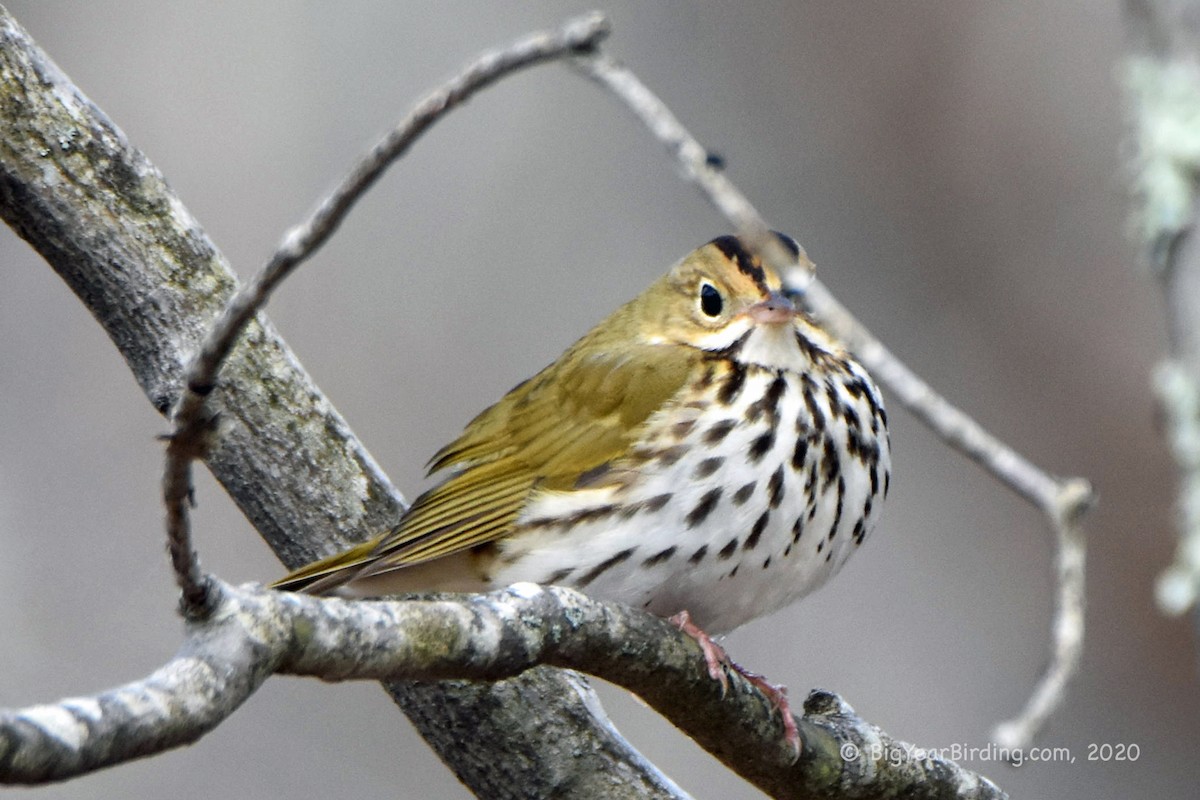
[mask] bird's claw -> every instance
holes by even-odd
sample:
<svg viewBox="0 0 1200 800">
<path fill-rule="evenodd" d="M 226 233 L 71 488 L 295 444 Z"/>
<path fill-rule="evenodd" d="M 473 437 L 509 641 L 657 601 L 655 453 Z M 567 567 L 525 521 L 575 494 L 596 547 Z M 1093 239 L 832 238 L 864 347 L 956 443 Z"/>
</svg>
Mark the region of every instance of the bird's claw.
<svg viewBox="0 0 1200 800">
<path fill-rule="evenodd" d="M 720 683 L 723 697 L 728 688 L 728 677 L 725 669 L 728 665 L 740 670 L 728 656 L 724 649 L 718 644 L 704 631 L 692 622 L 689 614 L 685 609 L 669 618 L 670 622 L 675 625 L 684 633 L 697 642 L 702 651 L 710 677 Z"/>
<path fill-rule="evenodd" d="M 686 609 L 670 617 L 669 621 L 694 640 L 701 648 L 710 677 L 721 684 L 723 697 L 728 688 L 727 668 L 734 670 L 766 696 L 773 708 L 779 712 L 785 733 L 785 740 L 791 747 L 798 759 L 802 748 L 802 742 L 794 716 L 791 711 L 785 686 L 774 684 L 766 680 L 764 676 L 747 669 L 733 661 L 724 649 L 704 631 L 692 622 Z"/>
</svg>

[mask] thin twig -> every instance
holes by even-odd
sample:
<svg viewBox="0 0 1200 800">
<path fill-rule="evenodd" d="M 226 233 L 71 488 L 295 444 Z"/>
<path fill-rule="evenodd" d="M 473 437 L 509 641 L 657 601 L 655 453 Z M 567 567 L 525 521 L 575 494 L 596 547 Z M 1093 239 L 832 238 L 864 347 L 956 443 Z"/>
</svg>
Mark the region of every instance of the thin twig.
<svg viewBox="0 0 1200 800">
<path fill-rule="evenodd" d="M 770 232 L 770 228 L 763 217 L 745 196 L 723 174 L 712 167 L 709 152 L 685 128 L 666 105 L 632 71 L 605 54 L 597 52 L 573 59 L 571 63 L 585 75 L 609 90 L 624 103 L 677 160 L 684 178 L 698 185 L 706 197 L 765 261 L 780 270 L 793 265 L 796 260 Z M 798 259 L 811 276 L 813 266 L 802 249 Z"/>
<path fill-rule="evenodd" d="M 1084 628 L 1084 540 L 1077 520 L 1094 499 L 1089 483 L 1079 478 L 1060 480 L 1048 475 L 987 432 L 963 412 L 949 404 L 898 360 L 811 275 L 784 275 L 792 285 L 811 280 L 804 295 L 811 311 L 828 325 L 864 363 L 878 382 L 896 396 L 899 402 L 952 447 L 964 453 L 1046 515 L 1055 534 L 1057 589 L 1050 663 L 1021 715 L 997 727 L 995 736 L 999 744 L 1013 749 L 1027 746 L 1050 713 L 1061 703 L 1065 687 L 1078 667 Z M 766 235 L 769 226 L 739 190 L 708 163 L 707 150 L 686 130 L 665 105 L 631 71 L 605 55 L 598 53 L 580 56 L 571 61 L 582 73 L 617 95 L 677 159 L 684 173 L 767 261 L 781 267 L 789 262 L 773 237 Z"/>
<path fill-rule="evenodd" d="M 173 415 L 174 427 L 167 450 L 164 472 L 164 501 L 167 507 L 167 533 L 172 562 L 182 593 L 184 607 L 191 613 L 204 613 L 206 605 L 203 575 L 192 545 L 187 500 L 192 495 L 190 461 L 202 454 L 206 399 L 214 388 L 218 371 L 247 323 L 267 301 L 272 291 L 335 232 L 351 208 L 382 173 L 437 121 L 479 91 L 525 67 L 593 49 L 609 32 L 609 23 L 603 15 L 594 11 L 567 22 L 558 30 L 533 33 L 504 48 L 486 52 L 448 82 L 422 99 L 409 114 L 362 158 L 304 222 L 288 231 L 268 263 L 233 296 L 186 370 L 184 391 Z"/>
<path fill-rule="evenodd" d="M 238 286 L 225 259 L 157 169 L 54 63 L 4 9 L 0 7 L 0 96 L 20 100 L 0 105 L 0 216 L 48 262 L 112 339 L 153 408 L 166 416 L 182 392 L 184 366 Z M 406 502 L 264 315 L 248 326 L 225 365 L 211 404 L 220 410 L 220 432 L 204 455 L 209 469 L 284 563 L 293 568 L 394 523 Z M 582 796 L 683 799 L 687 796 L 617 733 L 587 680 L 569 671 L 546 668 L 499 683 L 389 683 L 386 688 L 446 764 L 476 794 L 489 797 L 550 796 L 569 785 Z M 146 701 L 133 708 L 148 719 L 171 710 Z M 206 696 L 181 696 L 185 711 L 206 700 Z M 218 614 L 197 622 L 191 629 L 223 624 Z M 241 679 L 234 668 L 217 673 L 227 683 Z M 57 146 L 62 131 L 71 131 L 70 148 Z M 464 746 L 462 730 L 471 730 L 476 736 Z M 113 180 L 113 176 L 137 176 L 137 180 Z"/>
<path fill-rule="evenodd" d="M 1085 543 L 1078 520 L 1095 500 L 1090 484 L 1081 478 L 1059 479 L 1047 474 L 984 429 L 977 422 L 945 400 L 883 345 L 818 281 L 813 281 L 806 293 L 806 301 L 814 313 L 855 352 L 871 374 L 893 394 L 905 408 L 951 446 L 963 453 L 1046 515 L 1055 537 L 1056 596 L 1050 661 L 1021 714 L 997 726 L 992 735 L 1003 748 L 1016 749 L 1027 747 L 1052 712 L 1062 701 L 1067 683 L 1077 670 L 1083 645 L 1085 597 Z"/>
</svg>

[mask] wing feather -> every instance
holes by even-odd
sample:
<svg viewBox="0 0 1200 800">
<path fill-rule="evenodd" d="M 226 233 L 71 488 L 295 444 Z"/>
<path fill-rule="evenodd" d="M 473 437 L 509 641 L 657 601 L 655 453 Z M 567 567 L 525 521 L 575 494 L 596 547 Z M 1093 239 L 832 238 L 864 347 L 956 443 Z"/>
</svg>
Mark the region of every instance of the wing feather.
<svg viewBox="0 0 1200 800">
<path fill-rule="evenodd" d="M 276 587 L 323 592 L 355 579 L 416 565 L 495 541 L 509 533 L 531 494 L 541 488 L 570 491 L 583 474 L 619 460 L 642 435 L 644 422 L 678 393 L 701 356 L 679 345 L 638 345 L 615 352 L 597 344 L 603 325 L 584 338 L 555 363 L 509 392 L 504 398 L 477 416 L 460 436 L 432 457 L 429 472 L 452 470 L 445 479 L 417 499 L 395 528 L 368 542 L 300 569 L 277 583 Z"/>
<path fill-rule="evenodd" d="M 571 488 L 582 474 L 620 458 L 641 435 L 643 423 L 677 394 L 687 379 L 694 362 L 674 346 L 643 345 L 637 353 L 601 354 L 574 360 L 571 353 L 516 388 L 470 423 L 463 434 L 434 457 L 431 470 L 458 468 L 441 483 L 417 499 L 396 528 L 377 540 L 370 562 L 357 573 L 364 577 L 429 561 L 493 541 L 509 533 L 531 494 L 541 487 Z"/>
</svg>

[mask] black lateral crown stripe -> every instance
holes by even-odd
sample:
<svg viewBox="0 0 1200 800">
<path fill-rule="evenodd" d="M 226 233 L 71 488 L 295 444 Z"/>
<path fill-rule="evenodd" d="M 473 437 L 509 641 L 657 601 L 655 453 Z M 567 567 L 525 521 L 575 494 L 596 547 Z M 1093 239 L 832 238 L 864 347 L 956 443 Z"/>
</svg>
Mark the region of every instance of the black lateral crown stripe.
<svg viewBox="0 0 1200 800">
<path fill-rule="evenodd" d="M 798 242 L 792 237 L 778 231 L 771 231 L 781 243 L 794 257 L 798 257 L 800 252 L 800 247 Z"/>
<path fill-rule="evenodd" d="M 739 237 L 731 235 L 723 235 L 712 240 L 710 244 L 715 245 L 724 255 L 738 266 L 739 270 L 751 278 L 759 286 L 765 288 L 764 282 L 765 278 L 760 260 L 748 249 Z M 792 237 L 777 231 L 770 231 L 789 252 L 794 257 L 798 257 L 800 252 L 799 243 Z"/>
<path fill-rule="evenodd" d="M 737 265 L 739 271 L 751 278 L 758 287 L 765 289 L 765 275 L 760 262 L 745 246 L 738 236 L 726 235 L 714 239 L 710 243 L 718 248 L 726 257 Z"/>
</svg>

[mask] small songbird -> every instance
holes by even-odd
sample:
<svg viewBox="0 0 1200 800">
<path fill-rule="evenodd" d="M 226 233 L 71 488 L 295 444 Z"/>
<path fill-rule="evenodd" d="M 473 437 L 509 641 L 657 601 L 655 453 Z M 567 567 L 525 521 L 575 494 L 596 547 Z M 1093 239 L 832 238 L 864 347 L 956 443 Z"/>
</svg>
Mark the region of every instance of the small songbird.
<svg viewBox="0 0 1200 800">
<path fill-rule="evenodd" d="M 367 596 L 416 591 L 484 591 L 520 581 L 563 585 L 665 616 L 687 611 L 693 624 L 713 633 L 723 633 L 807 595 L 835 573 L 869 535 L 889 487 L 890 455 L 887 421 L 879 391 L 866 371 L 785 293 L 779 277 L 734 236 L 722 236 L 695 250 L 648 289 L 600 323 L 555 361 L 472 420 L 460 437 L 433 456 L 430 472 L 447 472 L 441 482 L 420 496 L 393 529 L 356 547 L 306 566 L 276 583 L 277 588 Z M 794 239 L 776 234 L 798 263 L 808 263 Z"/>
</svg>

